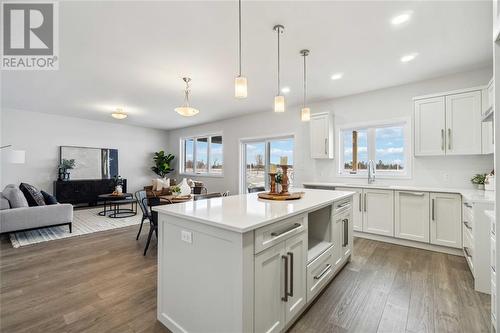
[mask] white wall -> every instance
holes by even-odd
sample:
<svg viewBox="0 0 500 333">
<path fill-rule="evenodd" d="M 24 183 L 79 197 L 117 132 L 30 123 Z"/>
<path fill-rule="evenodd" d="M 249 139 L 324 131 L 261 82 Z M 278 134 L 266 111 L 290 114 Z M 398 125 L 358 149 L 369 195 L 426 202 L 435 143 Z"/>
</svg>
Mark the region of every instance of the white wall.
<svg viewBox="0 0 500 333">
<path fill-rule="evenodd" d="M 228 190 L 232 193 L 238 193 L 239 175 L 239 140 L 243 138 L 272 136 L 282 134 L 295 134 L 295 183 L 299 184 L 304 181 L 345 182 L 366 182 L 366 179 L 346 179 L 337 175 L 337 160 L 314 160 L 310 158 L 309 139 L 309 125 L 300 121 L 298 107 L 289 108 L 285 114 L 275 114 L 271 108 L 267 111 L 197 126 L 169 131 L 169 152 L 179 155 L 179 140 L 183 137 L 223 131 L 224 139 L 224 178 L 194 177 L 206 183 L 209 191 L 223 191 Z M 396 118 L 407 117 L 411 119 L 413 107 L 412 97 L 427 94 L 487 84 L 492 75 L 492 68 L 486 68 L 474 71 L 456 74 L 425 81 L 349 96 L 311 105 L 312 113 L 330 111 L 335 114 L 335 126 L 352 123 L 382 121 Z M 413 158 L 413 173 L 411 179 L 392 181 L 378 179 L 377 182 L 429 186 L 472 188 L 469 180 L 474 173 L 489 172 L 493 167 L 493 156 L 424 157 Z"/>
<path fill-rule="evenodd" d="M 78 118 L 7 109 L 3 109 L 1 115 L 1 139 L 2 145 L 12 144 L 15 149 L 26 151 L 26 163 L 21 165 L 9 164 L 3 158 L 1 166 L 1 183 L 2 189 L 6 184 L 26 182 L 51 193 L 53 189 L 53 181 L 57 179 L 57 168 L 59 160 L 59 146 L 66 145 L 106 148 L 115 148 L 119 150 L 119 171 L 121 176 L 127 179 L 129 192 L 135 191 L 150 183 L 154 175 L 150 170 L 153 152 L 167 148 L 167 135 L 165 131 L 113 123 L 94 121 Z"/>
</svg>

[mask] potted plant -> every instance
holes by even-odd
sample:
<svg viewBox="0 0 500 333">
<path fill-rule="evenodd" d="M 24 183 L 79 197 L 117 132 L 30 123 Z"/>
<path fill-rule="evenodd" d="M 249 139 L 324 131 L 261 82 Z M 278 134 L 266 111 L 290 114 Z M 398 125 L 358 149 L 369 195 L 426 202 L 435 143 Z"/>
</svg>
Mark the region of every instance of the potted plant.
<svg viewBox="0 0 500 333">
<path fill-rule="evenodd" d="M 472 179 L 471 177 L 471 182 L 477 186 L 477 189 L 482 190 L 484 190 L 484 186 L 487 174 L 476 174 Z"/>
<path fill-rule="evenodd" d="M 153 161 L 154 165 L 150 169 L 160 177 L 164 179 L 167 175 L 169 173 L 175 170 L 169 166 L 171 162 L 175 157 L 175 156 L 171 154 L 166 154 L 162 149 L 161 151 L 154 153 Z"/>
<path fill-rule="evenodd" d="M 59 180 L 63 180 L 65 181 L 70 179 L 70 173 L 67 171 L 75 168 L 75 160 L 73 159 L 62 159 L 62 160 L 58 167 Z"/>
<path fill-rule="evenodd" d="M 181 188 L 178 186 L 173 186 L 169 189 L 171 189 L 173 195 L 175 196 L 179 196 L 181 193 Z"/>
</svg>

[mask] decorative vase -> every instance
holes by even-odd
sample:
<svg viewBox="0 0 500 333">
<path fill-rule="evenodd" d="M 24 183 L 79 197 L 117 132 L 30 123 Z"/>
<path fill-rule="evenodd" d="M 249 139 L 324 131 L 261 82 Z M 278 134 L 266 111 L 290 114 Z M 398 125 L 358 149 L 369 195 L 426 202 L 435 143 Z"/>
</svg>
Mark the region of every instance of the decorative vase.
<svg viewBox="0 0 500 333">
<path fill-rule="evenodd" d="M 485 188 L 484 184 L 477 184 L 477 189 L 480 190 L 484 190 Z"/>
<path fill-rule="evenodd" d="M 180 195 L 183 196 L 187 196 L 191 194 L 191 188 L 188 184 L 186 179 L 185 177 L 179 185 L 180 191 Z"/>
<path fill-rule="evenodd" d="M 115 186 L 115 191 L 116 193 L 121 194 L 123 193 L 123 190 L 122 185 L 119 185 Z"/>
<path fill-rule="evenodd" d="M 70 173 L 68 172 L 64 172 L 64 176 L 63 180 L 67 181 L 70 180 Z"/>
</svg>

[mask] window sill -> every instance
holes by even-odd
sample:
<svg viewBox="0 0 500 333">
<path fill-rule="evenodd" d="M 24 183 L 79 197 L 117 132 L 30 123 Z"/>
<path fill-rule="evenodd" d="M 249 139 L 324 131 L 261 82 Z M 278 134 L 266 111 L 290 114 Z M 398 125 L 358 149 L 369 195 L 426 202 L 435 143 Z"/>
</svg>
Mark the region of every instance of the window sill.
<svg viewBox="0 0 500 333">
<path fill-rule="evenodd" d="M 387 174 L 375 173 L 375 179 L 403 179 L 407 180 L 412 179 L 411 175 L 404 174 L 400 175 L 394 174 Z M 350 178 L 365 179 L 368 177 L 367 173 L 357 174 L 353 174 L 339 173 L 338 176 L 344 178 Z"/>
<path fill-rule="evenodd" d="M 192 177 L 198 177 L 215 178 L 224 178 L 224 174 L 217 174 L 199 173 L 179 173 L 179 176 Z"/>
</svg>

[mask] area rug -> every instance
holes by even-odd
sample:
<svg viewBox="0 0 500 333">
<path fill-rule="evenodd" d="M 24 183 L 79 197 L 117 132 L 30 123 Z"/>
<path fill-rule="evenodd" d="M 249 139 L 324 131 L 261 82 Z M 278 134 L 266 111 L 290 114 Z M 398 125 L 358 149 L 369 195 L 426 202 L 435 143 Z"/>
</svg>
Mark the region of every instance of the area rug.
<svg viewBox="0 0 500 333">
<path fill-rule="evenodd" d="M 98 215 L 98 212 L 102 211 L 102 207 L 98 208 L 74 210 L 73 227 L 72 233 L 69 233 L 68 226 L 60 226 L 33 230 L 22 232 L 10 233 L 10 239 L 13 247 L 18 248 L 23 246 L 65 238 L 74 237 L 97 232 L 120 228 L 140 224 L 142 215 L 140 212 L 135 216 L 124 218 L 111 218 Z"/>
</svg>

